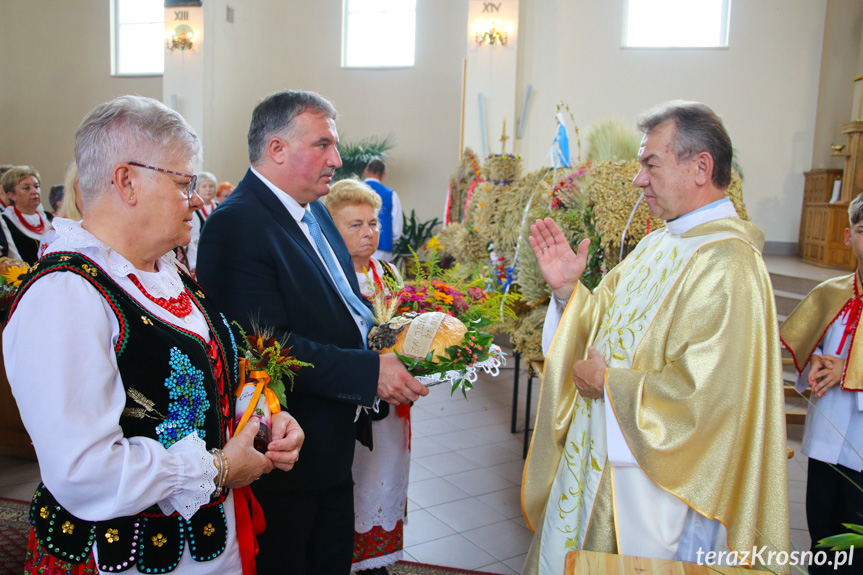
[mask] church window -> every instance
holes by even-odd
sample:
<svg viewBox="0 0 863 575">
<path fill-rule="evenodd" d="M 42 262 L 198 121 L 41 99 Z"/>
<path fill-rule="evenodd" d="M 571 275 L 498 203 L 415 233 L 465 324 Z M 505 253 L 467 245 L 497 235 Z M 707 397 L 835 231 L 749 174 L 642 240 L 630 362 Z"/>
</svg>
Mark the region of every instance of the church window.
<svg viewBox="0 0 863 575">
<path fill-rule="evenodd" d="M 111 0 L 112 36 L 112 75 L 161 75 L 164 71 L 164 54 L 165 50 L 164 35 L 164 0 Z"/>
<path fill-rule="evenodd" d="M 623 46 L 630 48 L 723 48 L 728 46 L 728 26 L 731 0 L 626 0 Z"/>
<path fill-rule="evenodd" d="M 349 68 L 367 68 L 410 67 L 414 65 L 415 44 L 416 0 L 344 0 L 344 7 L 342 50 L 342 66 Z"/>
</svg>

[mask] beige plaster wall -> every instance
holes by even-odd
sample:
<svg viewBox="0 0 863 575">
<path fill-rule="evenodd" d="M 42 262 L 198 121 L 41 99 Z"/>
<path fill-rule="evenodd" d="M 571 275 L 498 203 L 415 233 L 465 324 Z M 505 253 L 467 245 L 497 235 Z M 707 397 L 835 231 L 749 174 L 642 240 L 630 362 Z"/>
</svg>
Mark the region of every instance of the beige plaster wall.
<svg viewBox="0 0 863 575">
<path fill-rule="evenodd" d="M 753 217 L 772 241 L 796 241 L 804 173 L 820 160 L 813 153 L 851 113 L 842 101 L 851 98 L 842 87 L 845 67 L 860 71 L 860 9 L 858 0 L 765 0 L 733 3 L 728 50 L 621 50 L 622 3 L 581 0 L 533 0 L 520 3 L 516 113 L 529 83 L 534 90 L 523 139 L 515 142 L 528 170 L 537 168 L 546 156 L 554 133 L 554 105 L 561 99 L 570 105 L 583 132 L 599 120 L 615 115 L 632 124 L 636 114 L 652 104 L 679 97 L 705 101 L 724 116 L 744 167 L 747 204 Z M 225 22 L 226 0 L 205 1 L 206 46 L 204 56 L 204 167 L 223 179 L 239 180 L 247 166 L 246 133 L 252 108 L 261 97 L 283 88 L 313 89 L 331 99 L 340 111 L 339 130 L 345 140 L 392 133 L 396 140 L 388 181 L 424 219 L 441 214 L 447 182 L 458 156 L 461 69 L 466 50 L 468 3 L 461 0 L 418 2 L 416 64 L 412 69 L 354 70 L 340 68 L 341 3 L 264 0 L 233 2 L 235 24 Z M 0 162 L 31 163 L 42 171 L 46 186 L 60 181 L 72 154 L 72 135 L 83 114 L 100 102 L 126 92 L 162 98 L 162 78 L 114 78 L 110 77 L 108 2 L 59 2 L 48 0 L 4 0 L 0 5 Z M 825 20 L 830 49 L 828 74 L 822 74 Z"/>
<path fill-rule="evenodd" d="M 554 104 L 561 99 L 569 104 L 582 131 L 596 122 L 614 115 L 633 125 L 636 114 L 655 104 L 676 98 L 704 101 L 723 116 L 745 173 L 744 195 L 749 212 L 771 241 L 797 241 L 804 172 L 811 167 L 826 0 L 764 0 L 732 3 L 729 48 L 714 50 L 636 50 L 620 48 L 624 2 L 536 0 L 522 3 L 521 47 L 524 51 L 520 90 L 532 83 L 534 92 L 525 138 L 518 143 L 529 167 L 542 162 L 554 137 Z"/>
<path fill-rule="evenodd" d="M 55 0 L 1 0 L 0 5 L 0 163 L 31 164 L 39 170 L 43 179 L 43 203 L 47 204 L 47 192 L 51 185 L 62 183 L 65 172 L 74 155 L 74 133 L 84 115 L 98 104 L 119 95 L 130 93 L 162 99 L 162 77 L 119 78 L 110 75 L 110 45 L 109 4 L 107 0 L 79 2 L 59 2 Z"/>
<path fill-rule="evenodd" d="M 344 69 L 340 66 L 342 2 L 286 2 L 279 0 L 229 3 L 235 10 L 235 23 L 225 22 L 226 1 L 218 0 L 205 3 L 208 38 L 214 52 L 205 51 L 205 66 L 213 84 L 205 87 L 212 99 L 205 107 L 205 169 L 214 171 L 220 179 L 239 180 L 248 166 L 246 136 L 252 110 L 259 99 L 282 88 L 314 90 L 333 102 L 339 112 L 338 127 L 342 140 L 356 140 L 372 135 L 393 135 L 396 143 L 389 162 L 386 183 L 398 191 L 407 212 L 413 207 L 424 220 L 442 214 L 449 174 L 454 170 L 459 157 L 458 148 L 462 60 L 465 52 L 466 3 L 456 0 L 417 3 L 416 61 L 412 69 Z"/>
<path fill-rule="evenodd" d="M 828 0 L 827 4 L 820 75 L 815 134 L 813 145 L 813 168 L 828 168 L 843 169 L 844 159 L 832 156 L 831 144 L 846 144 L 846 138 L 841 132 L 841 126 L 856 118 L 859 100 L 855 100 L 852 79 L 861 73 L 858 54 L 861 44 L 861 27 L 863 23 L 863 3 L 858 0 Z M 858 82 L 856 93 L 859 99 L 860 84 Z"/>
</svg>

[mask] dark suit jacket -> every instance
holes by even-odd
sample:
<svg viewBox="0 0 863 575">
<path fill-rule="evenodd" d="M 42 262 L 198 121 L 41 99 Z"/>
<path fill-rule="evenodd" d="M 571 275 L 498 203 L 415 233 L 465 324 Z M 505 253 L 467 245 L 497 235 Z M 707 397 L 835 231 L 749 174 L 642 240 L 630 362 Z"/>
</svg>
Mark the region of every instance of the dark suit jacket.
<svg viewBox="0 0 863 575">
<path fill-rule="evenodd" d="M 379 371 L 378 353 L 366 349 L 357 325 L 329 277 L 323 263 L 293 217 L 268 187 L 250 169 L 232 194 L 208 219 L 202 231 L 198 251 L 197 278 L 229 320 L 236 320 L 250 333 L 250 318 L 254 317 L 259 325 L 275 329 L 277 337 L 290 333 L 289 344 L 297 358 L 314 364 L 315 368 L 303 368 L 297 373 L 293 391 L 287 389 L 287 408 L 304 429 L 306 437 L 300 460 L 290 473 L 275 470 L 254 484 L 256 489 L 315 488 L 332 486 L 347 479 L 352 464 L 356 432 L 354 420 L 357 405 L 371 406 L 376 394 Z M 360 294 L 353 266 L 345 244 L 326 209 L 320 202 L 313 202 L 311 209 L 335 253 L 354 292 Z"/>
</svg>

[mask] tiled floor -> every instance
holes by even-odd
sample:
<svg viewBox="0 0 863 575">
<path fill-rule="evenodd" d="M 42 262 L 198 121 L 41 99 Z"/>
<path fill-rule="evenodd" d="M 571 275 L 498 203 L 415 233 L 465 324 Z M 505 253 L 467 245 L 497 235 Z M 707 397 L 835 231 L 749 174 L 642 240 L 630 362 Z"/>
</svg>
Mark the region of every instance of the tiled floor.
<svg viewBox="0 0 863 575">
<path fill-rule="evenodd" d="M 510 575 L 520 573 L 531 537 L 521 515 L 520 490 L 522 467 L 522 434 L 510 434 L 513 373 L 511 367 L 495 379 L 482 375 L 466 401 L 459 393 L 452 397 L 445 386 L 436 386 L 412 408 L 413 434 L 408 523 L 405 529 L 405 559 L 409 560 Z M 798 452 L 803 426 L 790 426 L 789 444 L 796 454 L 788 463 L 792 537 L 795 548 L 807 549 L 809 545 L 805 516 L 806 457 Z M 38 483 L 38 468 L 34 462 L 0 457 L 0 497 L 28 500 Z M 521 373 L 518 428 L 523 427 L 526 376 Z M 535 410 L 539 384 L 536 384 L 532 404 Z"/>
</svg>

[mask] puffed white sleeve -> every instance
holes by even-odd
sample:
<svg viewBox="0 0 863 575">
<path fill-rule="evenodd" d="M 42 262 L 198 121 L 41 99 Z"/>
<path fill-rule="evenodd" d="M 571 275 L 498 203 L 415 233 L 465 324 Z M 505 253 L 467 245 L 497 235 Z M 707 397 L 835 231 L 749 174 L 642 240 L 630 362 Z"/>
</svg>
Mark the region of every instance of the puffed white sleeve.
<svg viewBox="0 0 863 575">
<path fill-rule="evenodd" d="M 192 436 L 166 450 L 157 440 L 144 437 L 125 437 L 119 422 L 125 403 L 125 394 L 114 351 L 119 331 L 115 317 L 102 296 L 85 280 L 72 273 L 53 273 L 36 281 L 21 299 L 3 334 L 3 353 L 9 381 L 24 423 L 32 439 L 38 458 L 43 482 L 62 505 L 81 519 L 96 521 L 136 514 L 159 502 L 163 508 L 175 508 L 188 518 L 208 499 L 214 489 L 215 466 L 202 441 Z"/>
<path fill-rule="evenodd" d="M 547 355 L 558 326 L 561 320 L 566 307 L 566 302 L 562 301 L 552 294 L 543 327 L 542 340 L 542 351 L 544 356 Z"/>
</svg>

